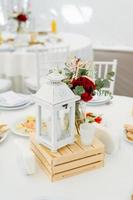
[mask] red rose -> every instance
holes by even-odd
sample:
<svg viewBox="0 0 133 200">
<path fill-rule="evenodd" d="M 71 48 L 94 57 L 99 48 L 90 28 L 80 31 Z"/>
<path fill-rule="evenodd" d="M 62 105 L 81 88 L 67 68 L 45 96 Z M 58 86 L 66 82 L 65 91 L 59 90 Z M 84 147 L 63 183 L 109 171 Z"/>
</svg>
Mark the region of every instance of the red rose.
<svg viewBox="0 0 133 200">
<path fill-rule="evenodd" d="M 80 77 L 76 79 L 73 79 L 71 83 L 73 86 L 74 89 L 77 85 L 82 86 L 83 86 L 85 90 L 89 90 L 91 87 L 91 89 L 95 89 L 96 87 L 93 81 L 86 77 Z"/>
<path fill-rule="evenodd" d="M 83 86 L 83 87 L 85 91 L 81 96 L 81 98 L 82 100 L 87 102 L 88 101 L 92 99 L 93 93 L 93 92 L 96 88 L 96 87 L 93 81 L 88 78 L 88 77 L 83 76 L 76 79 L 73 79 L 71 83 L 72 85 L 72 90 L 75 89 L 76 86 Z"/>
<path fill-rule="evenodd" d="M 27 15 L 23 14 L 19 14 L 17 17 L 17 20 L 21 22 L 26 22 L 28 19 Z"/>
<path fill-rule="evenodd" d="M 101 117 L 96 117 L 95 120 L 95 122 L 100 123 L 101 123 L 102 119 Z"/>
<path fill-rule="evenodd" d="M 81 95 L 81 99 L 86 102 L 87 102 L 92 99 L 92 96 L 90 95 L 86 92 Z"/>
<path fill-rule="evenodd" d="M 89 92 L 92 92 L 95 88 L 96 90 L 96 87 L 93 81 L 85 77 L 82 78 L 84 78 L 83 82 L 84 86 L 84 89 Z"/>
</svg>

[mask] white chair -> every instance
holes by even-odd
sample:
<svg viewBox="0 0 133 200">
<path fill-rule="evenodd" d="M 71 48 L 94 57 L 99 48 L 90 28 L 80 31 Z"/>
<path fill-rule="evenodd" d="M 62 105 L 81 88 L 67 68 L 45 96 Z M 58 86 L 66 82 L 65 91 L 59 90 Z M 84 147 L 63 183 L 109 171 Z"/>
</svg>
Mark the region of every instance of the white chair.
<svg viewBox="0 0 133 200">
<path fill-rule="evenodd" d="M 105 79 L 107 76 L 108 72 L 114 71 L 113 72 L 115 73 L 112 79 L 114 80 L 109 82 L 111 83 L 106 87 L 108 88 L 103 88 L 112 93 L 113 95 L 114 91 L 115 81 L 117 70 L 117 60 L 115 59 L 112 61 L 98 61 L 94 62 L 95 70 L 95 79 L 100 78 Z"/>
<path fill-rule="evenodd" d="M 10 90 L 12 85 L 11 80 L 2 78 L 0 78 L 0 93 L 6 92 L 6 91 Z"/>
<path fill-rule="evenodd" d="M 53 69 L 57 67 L 60 68 L 64 68 L 64 65 L 67 60 L 69 52 L 69 47 L 65 46 L 66 47 L 49 48 L 45 50 L 39 50 L 37 48 L 34 52 L 36 57 L 36 73 L 33 75 L 26 78 L 25 77 L 24 84 L 30 92 L 36 92 L 40 87 L 43 83 L 44 82 L 44 78 L 46 77 L 50 70 L 51 69 Z"/>
</svg>

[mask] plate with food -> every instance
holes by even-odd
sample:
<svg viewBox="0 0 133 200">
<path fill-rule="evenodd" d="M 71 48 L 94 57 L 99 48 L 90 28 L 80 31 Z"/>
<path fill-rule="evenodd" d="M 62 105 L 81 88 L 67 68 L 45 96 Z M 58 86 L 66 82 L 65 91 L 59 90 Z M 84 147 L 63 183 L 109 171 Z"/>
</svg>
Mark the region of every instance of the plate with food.
<svg viewBox="0 0 133 200">
<path fill-rule="evenodd" d="M 11 131 L 15 134 L 20 136 L 29 137 L 30 135 L 31 134 L 35 132 L 36 126 L 36 120 L 35 116 L 28 116 L 26 117 L 25 117 L 21 119 L 16 121 L 11 128 Z M 47 126 L 46 128 L 46 123 L 44 122 L 42 122 L 42 128 L 45 133 Z"/>
<path fill-rule="evenodd" d="M 8 132 L 9 128 L 8 128 L 7 124 L 3 123 L 0 123 L 0 143 L 4 141 L 7 137 L 8 136 Z"/>
<path fill-rule="evenodd" d="M 133 144 L 133 125 L 129 124 L 125 124 L 124 127 L 124 137 L 126 141 Z"/>
</svg>

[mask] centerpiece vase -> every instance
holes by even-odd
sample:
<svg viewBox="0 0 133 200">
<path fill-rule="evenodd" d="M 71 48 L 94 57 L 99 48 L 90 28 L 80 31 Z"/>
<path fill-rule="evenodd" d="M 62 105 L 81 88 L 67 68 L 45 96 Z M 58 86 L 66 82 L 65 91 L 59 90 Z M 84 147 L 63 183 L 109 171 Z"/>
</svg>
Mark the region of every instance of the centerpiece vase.
<svg viewBox="0 0 133 200">
<path fill-rule="evenodd" d="M 17 33 L 24 33 L 25 32 L 24 23 L 20 22 L 18 22 L 17 29 Z"/>
<path fill-rule="evenodd" d="M 75 123 L 78 134 L 79 132 L 80 124 L 83 123 L 84 123 L 85 119 L 85 114 L 83 108 L 82 110 L 81 102 L 79 101 L 76 102 L 75 115 Z"/>
</svg>

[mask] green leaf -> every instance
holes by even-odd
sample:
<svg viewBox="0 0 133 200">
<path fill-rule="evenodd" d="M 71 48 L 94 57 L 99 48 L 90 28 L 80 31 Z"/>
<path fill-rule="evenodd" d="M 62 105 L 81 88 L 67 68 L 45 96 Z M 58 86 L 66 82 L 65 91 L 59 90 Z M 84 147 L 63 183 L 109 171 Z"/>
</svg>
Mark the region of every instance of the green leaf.
<svg viewBox="0 0 133 200">
<path fill-rule="evenodd" d="M 111 78 L 112 77 L 115 75 L 115 72 L 111 71 L 112 72 L 108 72 L 108 74 Z"/>
<path fill-rule="evenodd" d="M 104 87 L 104 83 L 102 79 L 99 78 L 95 81 L 96 89 L 99 90 L 103 87 Z"/>
<path fill-rule="evenodd" d="M 107 87 L 109 84 L 109 80 L 107 79 L 103 79 L 103 87 Z"/>
<path fill-rule="evenodd" d="M 113 81 L 112 77 L 116 74 L 112 71 L 113 72 L 108 72 L 107 77 L 107 78 L 109 81 Z"/>
<path fill-rule="evenodd" d="M 88 75 L 88 70 L 84 68 L 80 68 L 82 69 L 79 69 L 78 74 L 79 78 L 81 76 Z"/>
<path fill-rule="evenodd" d="M 81 96 L 85 91 L 83 87 L 84 86 L 76 86 L 74 90 L 74 93 L 77 95 Z"/>
</svg>

